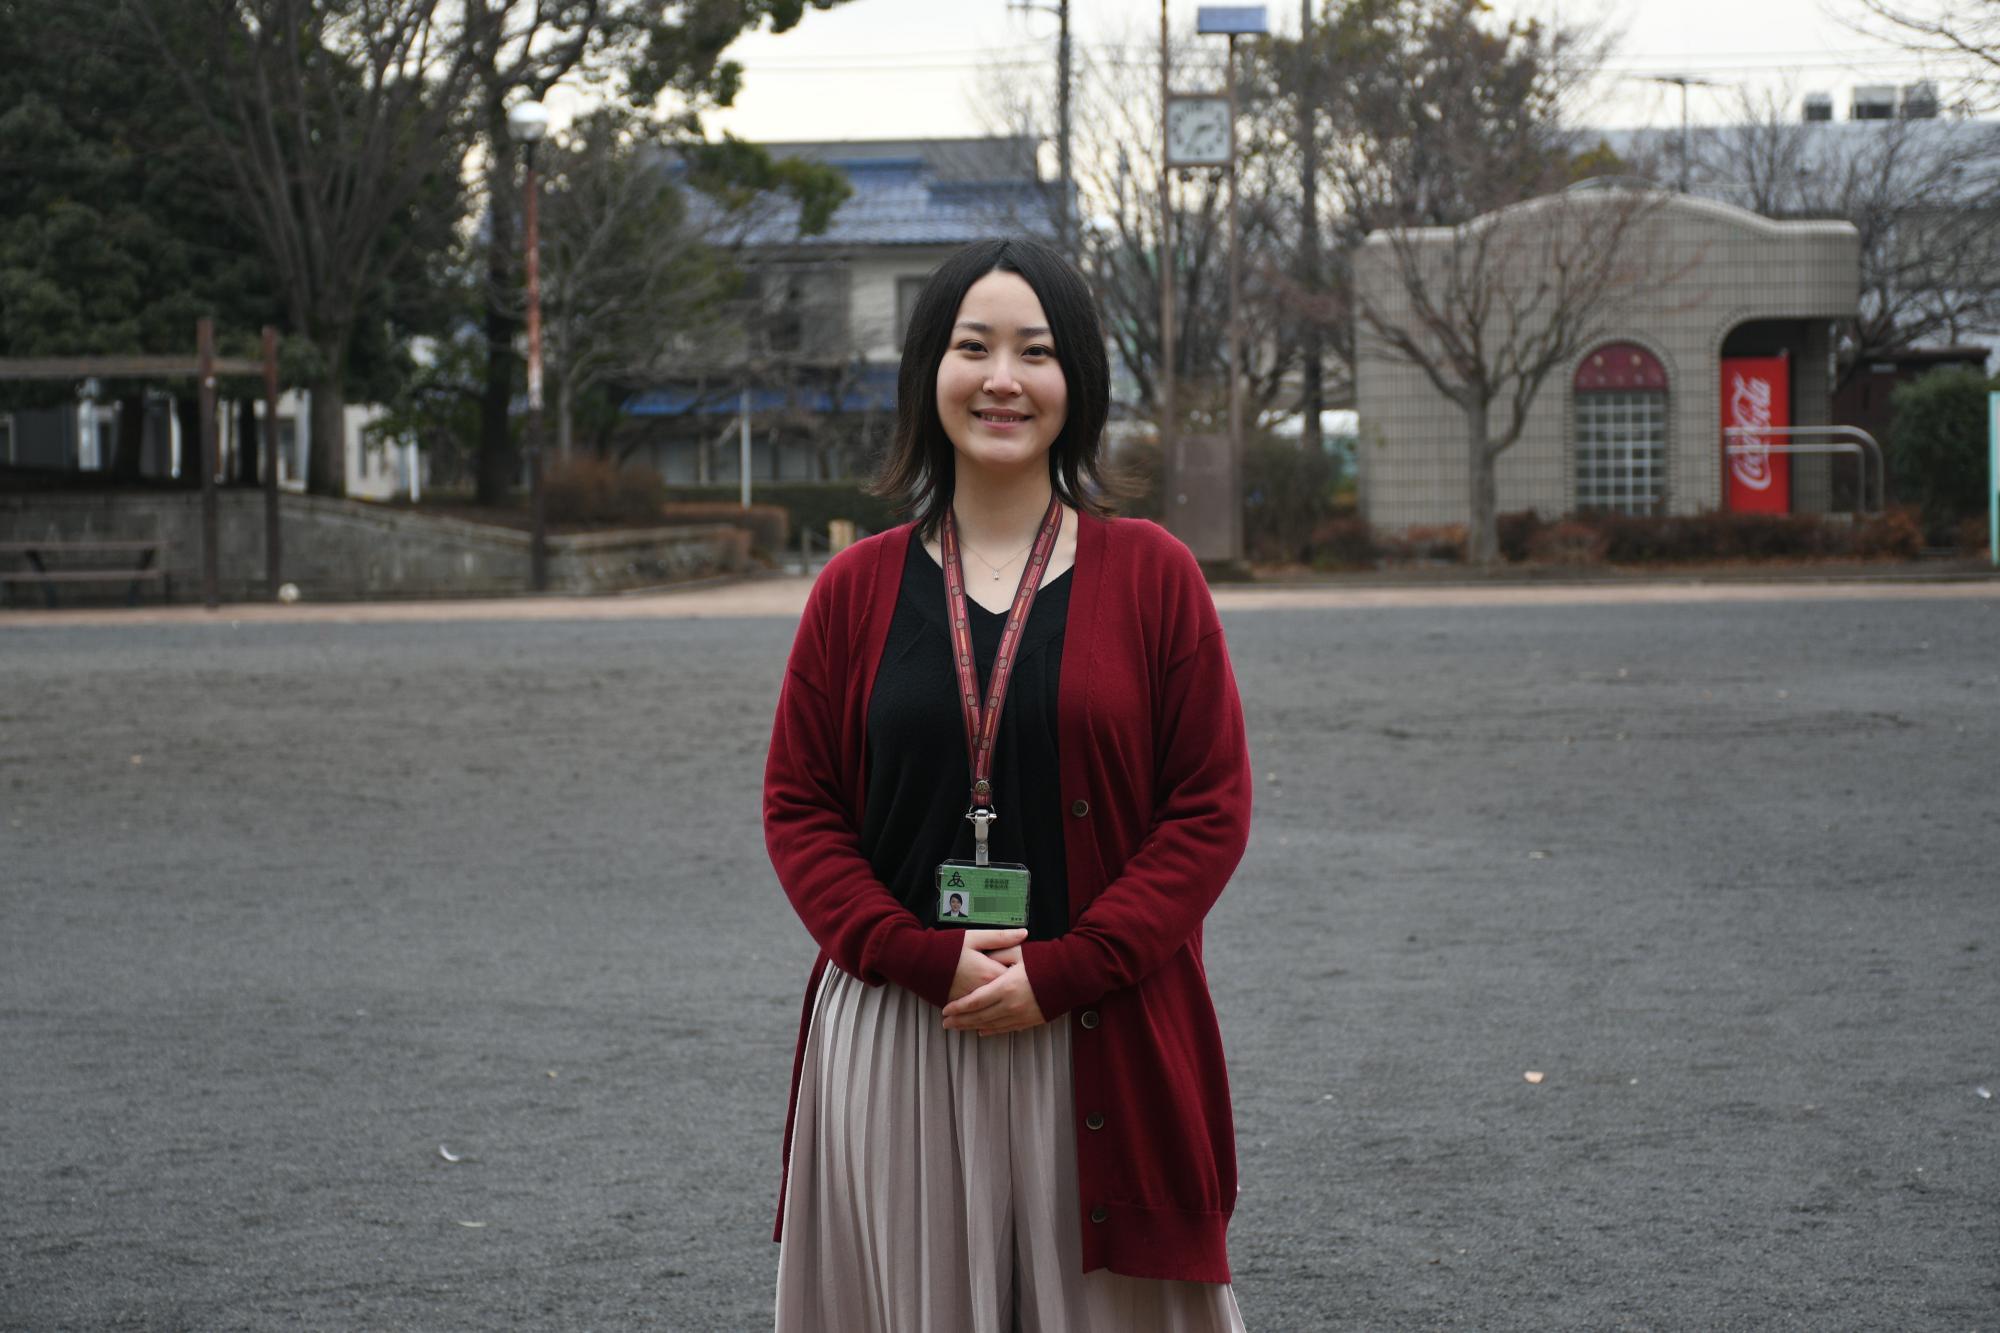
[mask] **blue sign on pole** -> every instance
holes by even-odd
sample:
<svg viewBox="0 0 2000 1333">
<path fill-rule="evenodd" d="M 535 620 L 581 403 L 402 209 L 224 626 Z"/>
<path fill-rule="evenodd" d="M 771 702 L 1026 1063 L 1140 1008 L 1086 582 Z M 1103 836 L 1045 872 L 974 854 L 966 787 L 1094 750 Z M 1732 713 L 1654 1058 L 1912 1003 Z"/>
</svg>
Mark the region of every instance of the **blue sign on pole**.
<svg viewBox="0 0 2000 1333">
<path fill-rule="evenodd" d="M 1269 32 L 1267 7 L 1263 5 L 1232 5 L 1210 6 L 1198 6 L 1197 19 L 1197 33 L 1204 35 L 1261 35 Z"/>
</svg>

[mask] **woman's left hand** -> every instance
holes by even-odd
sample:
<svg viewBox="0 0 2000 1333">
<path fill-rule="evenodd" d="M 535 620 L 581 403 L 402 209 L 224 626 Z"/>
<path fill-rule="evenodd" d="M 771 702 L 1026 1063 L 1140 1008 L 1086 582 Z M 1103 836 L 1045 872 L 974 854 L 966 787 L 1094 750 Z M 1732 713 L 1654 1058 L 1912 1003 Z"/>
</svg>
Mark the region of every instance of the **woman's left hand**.
<svg viewBox="0 0 2000 1333">
<path fill-rule="evenodd" d="M 981 1036 L 993 1036 L 1033 1028 L 1046 1022 L 1029 982 L 1026 970 L 1019 962 L 1019 949 L 1015 948 L 990 954 L 995 960 L 1010 964 L 1003 974 L 945 1006 L 942 1012 L 945 1029 L 973 1032 Z"/>
</svg>

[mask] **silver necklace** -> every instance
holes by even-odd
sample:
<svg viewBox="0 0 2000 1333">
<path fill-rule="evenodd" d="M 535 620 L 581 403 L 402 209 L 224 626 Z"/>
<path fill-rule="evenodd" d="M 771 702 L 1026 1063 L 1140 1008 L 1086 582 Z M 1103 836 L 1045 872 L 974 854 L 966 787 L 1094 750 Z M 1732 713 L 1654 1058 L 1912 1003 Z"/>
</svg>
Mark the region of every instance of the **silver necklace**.
<svg viewBox="0 0 2000 1333">
<path fill-rule="evenodd" d="M 993 571 L 993 578 L 996 582 L 1000 581 L 1003 571 L 1034 545 L 1033 540 L 1016 552 L 1000 565 L 995 565 L 985 557 L 965 543 L 961 536 L 961 546 L 970 551 Z"/>
</svg>

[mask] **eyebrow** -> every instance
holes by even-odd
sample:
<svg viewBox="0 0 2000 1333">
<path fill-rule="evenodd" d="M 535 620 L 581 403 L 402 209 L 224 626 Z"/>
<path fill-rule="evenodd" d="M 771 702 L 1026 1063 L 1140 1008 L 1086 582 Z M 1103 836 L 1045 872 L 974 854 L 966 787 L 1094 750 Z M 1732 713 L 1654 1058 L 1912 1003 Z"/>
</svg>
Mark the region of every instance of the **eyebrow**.
<svg viewBox="0 0 2000 1333">
<path fill-rule="evenodd" d="M 965 328 L 983 334 L 990 334 L 994 331 L 990 326 L 982 322 L 969 320 L 960 320 L 955 323 L 954 328 Z M 1016 330 L 1017 336 L 1049 336 L 1052 330 L 1045 326 L 1023 326 Z"/>
</svg>

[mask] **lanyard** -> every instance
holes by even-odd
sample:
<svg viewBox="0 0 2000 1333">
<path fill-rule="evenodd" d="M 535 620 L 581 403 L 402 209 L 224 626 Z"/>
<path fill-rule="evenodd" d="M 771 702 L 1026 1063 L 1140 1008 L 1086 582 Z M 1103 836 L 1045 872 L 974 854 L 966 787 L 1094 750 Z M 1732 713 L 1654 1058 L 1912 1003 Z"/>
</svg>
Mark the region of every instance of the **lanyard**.
<svg viewBox="0 0 2000 1333">
<path fill-rule="evenodd" d="M 991 797 L 992 749 L 1018 643 L 1061 527 L 1063 508 L 1053 493 L 1013 599 L 990 675 L 985 703 L 981 706 L 954 515 L 947 508 L 940 533 L 948 610 L 971 773 L 971 802 L 966 816 L 975 826 L 976 865 L 989 865 L 988 826 L 995 817 Z"/>
</svg>

